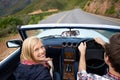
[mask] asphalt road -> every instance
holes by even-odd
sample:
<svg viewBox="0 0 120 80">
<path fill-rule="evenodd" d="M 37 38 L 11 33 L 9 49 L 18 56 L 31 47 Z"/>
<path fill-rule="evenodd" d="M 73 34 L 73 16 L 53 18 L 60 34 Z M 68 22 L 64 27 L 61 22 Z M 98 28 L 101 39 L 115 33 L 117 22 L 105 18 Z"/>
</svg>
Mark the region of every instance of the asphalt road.
<svg viewBox="0 0 120 80">
<path fill-rule="evenodd" d="M 87 24 L 100 24 L 115 25 L 120 26 L 120 19 L 113 18 L 102 16 L 89 13 L 85 12 L 80 9 L 74 9 L 72 10 L 66 11 L 54 14 L 51 16 L 50 16 L 43 20 L 39 22 L 40 24 L 47 23 L 72 23 Z"/>
</svg>

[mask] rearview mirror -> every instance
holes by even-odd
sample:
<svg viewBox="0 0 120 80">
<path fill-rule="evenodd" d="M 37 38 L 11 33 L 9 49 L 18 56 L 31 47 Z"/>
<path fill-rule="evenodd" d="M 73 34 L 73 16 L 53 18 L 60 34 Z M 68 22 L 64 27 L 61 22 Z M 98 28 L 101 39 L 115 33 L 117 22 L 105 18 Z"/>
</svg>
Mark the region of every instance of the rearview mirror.
<svg viewBox="0 0 120 80">
<path fill-rule="evenodd" d="M 80 32 L 77 30 L 69 30 L 71 31 L 66 31 L 62 32 L 62 36 L 66 37 L 69 36 L 75 36 L 80 35 Z"/>
<path fill-rule="evenodd" d="M 8 48 L 17 48 L 22 46 L 23 41 L 21 40 L 9 40 L 11 41 L 7 41 L 6 44 Z"/>
</svg>

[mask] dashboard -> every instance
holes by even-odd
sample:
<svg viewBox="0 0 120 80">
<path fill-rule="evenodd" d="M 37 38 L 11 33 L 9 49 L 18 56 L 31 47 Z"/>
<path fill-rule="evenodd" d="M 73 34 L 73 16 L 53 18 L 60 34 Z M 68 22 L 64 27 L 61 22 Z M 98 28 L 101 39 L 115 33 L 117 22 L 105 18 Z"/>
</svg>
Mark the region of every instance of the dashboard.
<svg viewBox="0 0 120 80">
<path fill-rule="evenodd" d="M 86 53 L 86 57 L 87 71 L 90 72 L 95 73 L 100 75 L 104 75 L 106 73 L 106 69 L 107 67 L 104 61 L 104 48 L 99 44 L 95 42 L 93 38 L 73 38 L 69 37 L 65 38 L 61 37 L 56 37 L 58 38 L 46 38 L 42 39 L 43 43 L 47 50 L 46 49 L 48 56 L 52 57 L 55 63 L 55 68 L 58 67 L 56 70 L 61 70 L 57 72 L 59 72 L 64 75 L 61 76 L 66 80 L 69 78 L 74 80 L 74 76 L 76 76 L 78 66 L 79 62 L 80 54 L 78 50 L 78 45 L 82 42 L 86 42 L 87 46 Z M 74 64 L 77 63 L 77 65 Z"/>
</svg>

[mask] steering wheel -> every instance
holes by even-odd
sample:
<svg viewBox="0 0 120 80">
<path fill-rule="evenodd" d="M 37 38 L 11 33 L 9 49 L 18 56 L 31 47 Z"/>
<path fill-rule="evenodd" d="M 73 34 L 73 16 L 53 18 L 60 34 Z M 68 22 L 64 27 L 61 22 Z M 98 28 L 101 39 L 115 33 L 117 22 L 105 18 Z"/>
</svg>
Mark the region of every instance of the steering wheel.
<svg viewBox="0 0 120 80">
<path fill-rule="evenodd" d="M 85 61 L 90 63 L 87 63 L 87 67 L 91 69 L 98 69 L 103 67 L 104 65 L 105 67 L 105 63 L 104 60 L 94 59 L 90 59 L 92 60 L 87 60 Z"/>
<path fill-rule="evenodd" d="M 103 45 L 101 45 L 96 42 L 95 41 L 93 38 L 91 39 L 87 39 L 81 42 L 86 42 L 87 47 L 86 52 L 86 64 L 88 68 L 93 69 L 97 69 L 101 68 L 105 65 L 104 58 L 104 48 L 101 46 Z"/>
</svg>

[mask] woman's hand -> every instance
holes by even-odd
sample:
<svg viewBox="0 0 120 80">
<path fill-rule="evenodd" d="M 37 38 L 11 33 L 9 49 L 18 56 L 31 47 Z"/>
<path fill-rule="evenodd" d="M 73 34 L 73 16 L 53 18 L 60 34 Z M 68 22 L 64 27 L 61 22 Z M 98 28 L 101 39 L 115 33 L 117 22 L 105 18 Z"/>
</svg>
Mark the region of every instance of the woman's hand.
<svg viewBox="0 0 120 80">
<path fill-rule="evenodd" d="M 41 58 L 40 57 L 39 62 L 44 63 L 45 62 L 52 61 L 52 58 L 47 57 L 49 58 L 44 57 L 46 58 Z"/>
<path fill-rule="evenodd" d="M 48 58 L 50 57 L 46 58 L 45 57 L 44 61 L 52 61 L 52 58 Z"/>
</svg>

